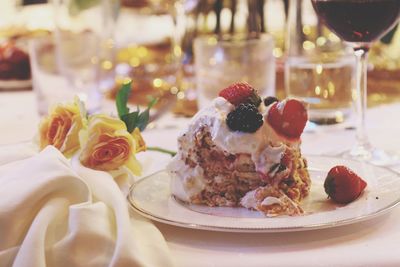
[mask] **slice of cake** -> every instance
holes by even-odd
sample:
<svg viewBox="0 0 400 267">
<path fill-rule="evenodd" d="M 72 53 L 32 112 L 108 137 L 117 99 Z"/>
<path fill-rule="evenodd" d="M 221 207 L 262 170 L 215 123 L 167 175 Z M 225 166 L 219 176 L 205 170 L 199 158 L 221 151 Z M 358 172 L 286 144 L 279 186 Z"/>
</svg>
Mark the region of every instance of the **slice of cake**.
<svg viewBox="0 0 400 267">
<path fill-rule="evenodd" d="M 307 120 L 307 113 L 303 104 L 297 100 L 291 99 L 279 102 L 274 98 L 268 98 L 262 103 L 256 92 L 249 84 L 239 83 L 231 86 L 221 91 L 220 96 L 212 101 L 209 106 L 199 111 L 190 122 L 188 128 L 178 139 L 178 152 L 167 168 L 171 174 L 172 179 L 171 186 L 172 194 L 181 200 L 189 203 L 213 206 L 245 207 L 263 212 L 266 216 L 289 215 L 298 215 L 304 213 L 299 205 L 302 199 L 308 195 L 310 188 L 310 180 L 305 159 L 301 157 L 300 146 L 300 136 Z"/>
</svg>

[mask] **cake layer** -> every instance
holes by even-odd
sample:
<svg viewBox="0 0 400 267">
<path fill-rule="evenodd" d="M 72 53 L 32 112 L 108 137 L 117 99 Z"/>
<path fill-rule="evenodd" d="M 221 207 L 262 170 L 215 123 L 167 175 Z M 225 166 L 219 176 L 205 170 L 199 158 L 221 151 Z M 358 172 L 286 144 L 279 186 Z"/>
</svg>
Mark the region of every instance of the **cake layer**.
<svg viewBox="0 0 400 267">
<path fill-rule="evenodd" d="M 218 97 L 208 107 L 200 111 L 191 121 L 188 128 L 178 139 L 178 153 L 168 166 L 172 179 L 171 188 L 172 194 L 182 200 L 190 203 L 214 206 L 244 207 L 261 211 L 268 216 L 274 216 L 282 214 L 291 215 L 297 215 L 302 213 L 302 209 L 298 205 L 302 199 L 308 195 L 311 183 L 307 169 L 307 162 L 301 155 L 299 139 L 287 139 L 276 133 L 266 121 L 255 133 L 247 133 L 230 130 L 226 123 L 226 117 L 235 107 L 223 98 Z M 268 108 L 261 105 L 260 109 L 264 117 L 268 114 Z"/>
<path fill-rule="evenodd" d="M 232 154 L 222 150 L 213 143 L 212 139 L 207 127 L 203 127 L 195 134 L 194 143 L 187 142 L 187 134 L 180 139 L 180 158 L 175 158 L 174 161 L 181 162 L 184 166 L 177 164 L 170 164 L 170 169 L 173 179 L 173 184 L 182 184 L 186 194 L 179 193 L 176 186 L 172 187 L 174 194 L 185 201 L 197 204 L 206 204 L 210 206 L 241 206 L 241 200 L 248 192 L 271 184 L 298 204 L 308 194 L 310 183 L 308 173 L 306 169 L 307 165 L 305 159 L 300 157 L 300 151 L 284 145 L 283 156 L 277 163 L 272 165 L 266 173 L 258 172 L 250 154 L 244 153 Z M 269 161 L 270 154 L 266 153 L 260 153 L 259 158 L 266 162 Z M 182 179 L 181 170 L 185 170 L 186 179 Z M 257 206 L 253 206 L 245 205 L 249 208 L 258 209 Z M 190 147 L 185 147 L 185 144 L 191 144 Z M 173 166 L 179 167 L 174 170 Z M 191 195 L 186 193 L 191 191 Z"/>
</svg>

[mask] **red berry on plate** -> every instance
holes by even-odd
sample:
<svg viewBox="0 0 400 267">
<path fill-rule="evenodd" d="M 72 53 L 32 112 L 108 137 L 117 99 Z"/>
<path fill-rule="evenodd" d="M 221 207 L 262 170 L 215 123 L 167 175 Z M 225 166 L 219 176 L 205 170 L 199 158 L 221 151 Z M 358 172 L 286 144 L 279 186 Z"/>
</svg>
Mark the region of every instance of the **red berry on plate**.
<svg viewBox="0 0 400 267">
<path fill-rule="evenodd" d="M 303 103 L 297 100 L 293 99 L 290 99 L 279 102 L 275 102 L 271 107 L 267 115 L 267 119 L 271 126 L 276 132 L 289 138 L 299 138 L 301 135 L 305 127 L 308 118 L 307 111 Z"/>
<path fill-rule="evenodd" d="M 232 104 L 236 106 L 237 106 L 242 103 L 249 103 L 254 105 L 257 107 L 261 104 L 261 99 L 258 95 L 256 91 L 252 86 L 247 83 L 240 82 L 242 83 L 237 83 L 233 84 L 226 88 L 221 91 L 220 90 L 219 96 L 224 98 Z"/>
<path fill-rule="evenodd" d="M 324 183 L 324 187 L 325 191 L 332 200 L 338 203 L 344 204 L 349 203 L 355 200 L 360 195 L 367 185 L 367 183 L 354 172 L 348 168 L 344 166 L 334 166 L 329 172 L 326 178 Z"/>
</svg>

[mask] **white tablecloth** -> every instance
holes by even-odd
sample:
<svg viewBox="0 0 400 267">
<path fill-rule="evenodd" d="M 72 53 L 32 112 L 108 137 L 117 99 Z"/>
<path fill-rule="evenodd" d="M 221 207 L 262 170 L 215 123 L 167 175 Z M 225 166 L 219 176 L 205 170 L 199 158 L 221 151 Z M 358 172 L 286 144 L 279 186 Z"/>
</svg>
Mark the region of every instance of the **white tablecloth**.
<svg viewBox="0 0 400 267">
<path fill-rule="evenodd" d="M 252 234 L 224 233 L 192 230 L 156 223 L 166 239 L 172 254 L 179 266 L 201 267 L 206 266 L 346 266 L 400 266 L 400 250 L 398 246 L 400 242 L 400 208 L 396 208 L 390 213 L 369 221 L 352 225 L 329 229 L 303 232 L 267 234 Z M 28 140 L 35 133 L 39 119 L 36 113 L 36 105 L 34 96 L 32 92 L 1 92 L 0 97 L 0 144 L 5 144 Z M 372 108 L 368 113 L 368 128 L 372 142 L 375 146 L 396 151 L 400 151 L 398 115 L 400 117 L 400 104 Z M 345 148 L 350 147 L 354 140 L 354 131 L 341 128 L 328 127 L 305 133 L 303 139 L 303 153 L 320 154 L 334 154 Z M 168 115 L 156 123 L 153 129 L 146 130 L 144 135 L 148 145 L 156 145 L 176 150 L 176 137 L 180 129 L 176 125 L 184 125 L 186 120 L 172 120 Z M 146 170 L 147 174 L 164 167 L 168 160 L 168 156 L 153 152 L 149 152 L 139 157 L 150 167 Z"/>
</svg>

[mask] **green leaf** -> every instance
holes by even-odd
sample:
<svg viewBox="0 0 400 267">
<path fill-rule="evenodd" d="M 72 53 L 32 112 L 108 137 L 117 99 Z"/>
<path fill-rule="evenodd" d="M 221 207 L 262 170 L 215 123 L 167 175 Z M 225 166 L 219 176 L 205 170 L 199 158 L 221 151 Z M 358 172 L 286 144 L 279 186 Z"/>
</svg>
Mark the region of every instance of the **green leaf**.
<svg viewBox="0 0 400 267">
<path fill-rule="evenodd" d="M 149 111 L 147 108 L 144 112 L 139 115 L 137 122 L 137 126 L 141 132 L 145 129 L 148 123 L 149 119 Z"/>
<path fill-rule="evenodd" d="M 123 120 L 126 126 L 127 126 L 127 130 L 129 133 L 133 132 L 133 131 L 136 127 L 139 115 L 139 112 L 137 111 L 127 114 L 124 114 L 121 118 L 122 122 Z"/>
<path fill-rule="evenodd" d="M 151 96 L 149 98 L 149 103 L 147 108 L 150 109 L 156 104 L 157 104 L 157 103 L 159 99 L 157 98 L 155 98 Z"/>
<path fill-rule="evenodd" d="M 150 117 L 150 109 L 157 103 L 158 99 L 150 96 L 148 106 L 144 112 L 140 112 L 139 106 L 135 112 L 129 113 L 128 102 L 129 96 L 131 92 L 131 81 L 123 84 L 118 92 L 116 96 L 116 106 L 118 113 L 119 118 L 124 122 L 127 128 L 128 132 L 132 133 L 135 128 L 139 128 L 140 131 L 143 131 L 146 127 L 149 121 Z"/>
<path fill-rule="evenodd" d="M 123 116 L 129 113 L 129 109 L 127 105 L 128 103 L 129 96 L 131 91 L 131 81 L 127 83 L 124 83 L 121 88 L 118 92 L 116 98 L 116 106 L 118 113 L 119 118 L 122 119 Z"/>
<path fill-rule="evenodd" d="M 148 124 L 150 116 L 150 109 L 158 102 L 158 98 L 152 98 L 148 105 L 148 106 L 145 111 L 139 114 L 136 127 L 138 127 L 141 132 L 144 131 L 144 130 Z"/>
</svg>

